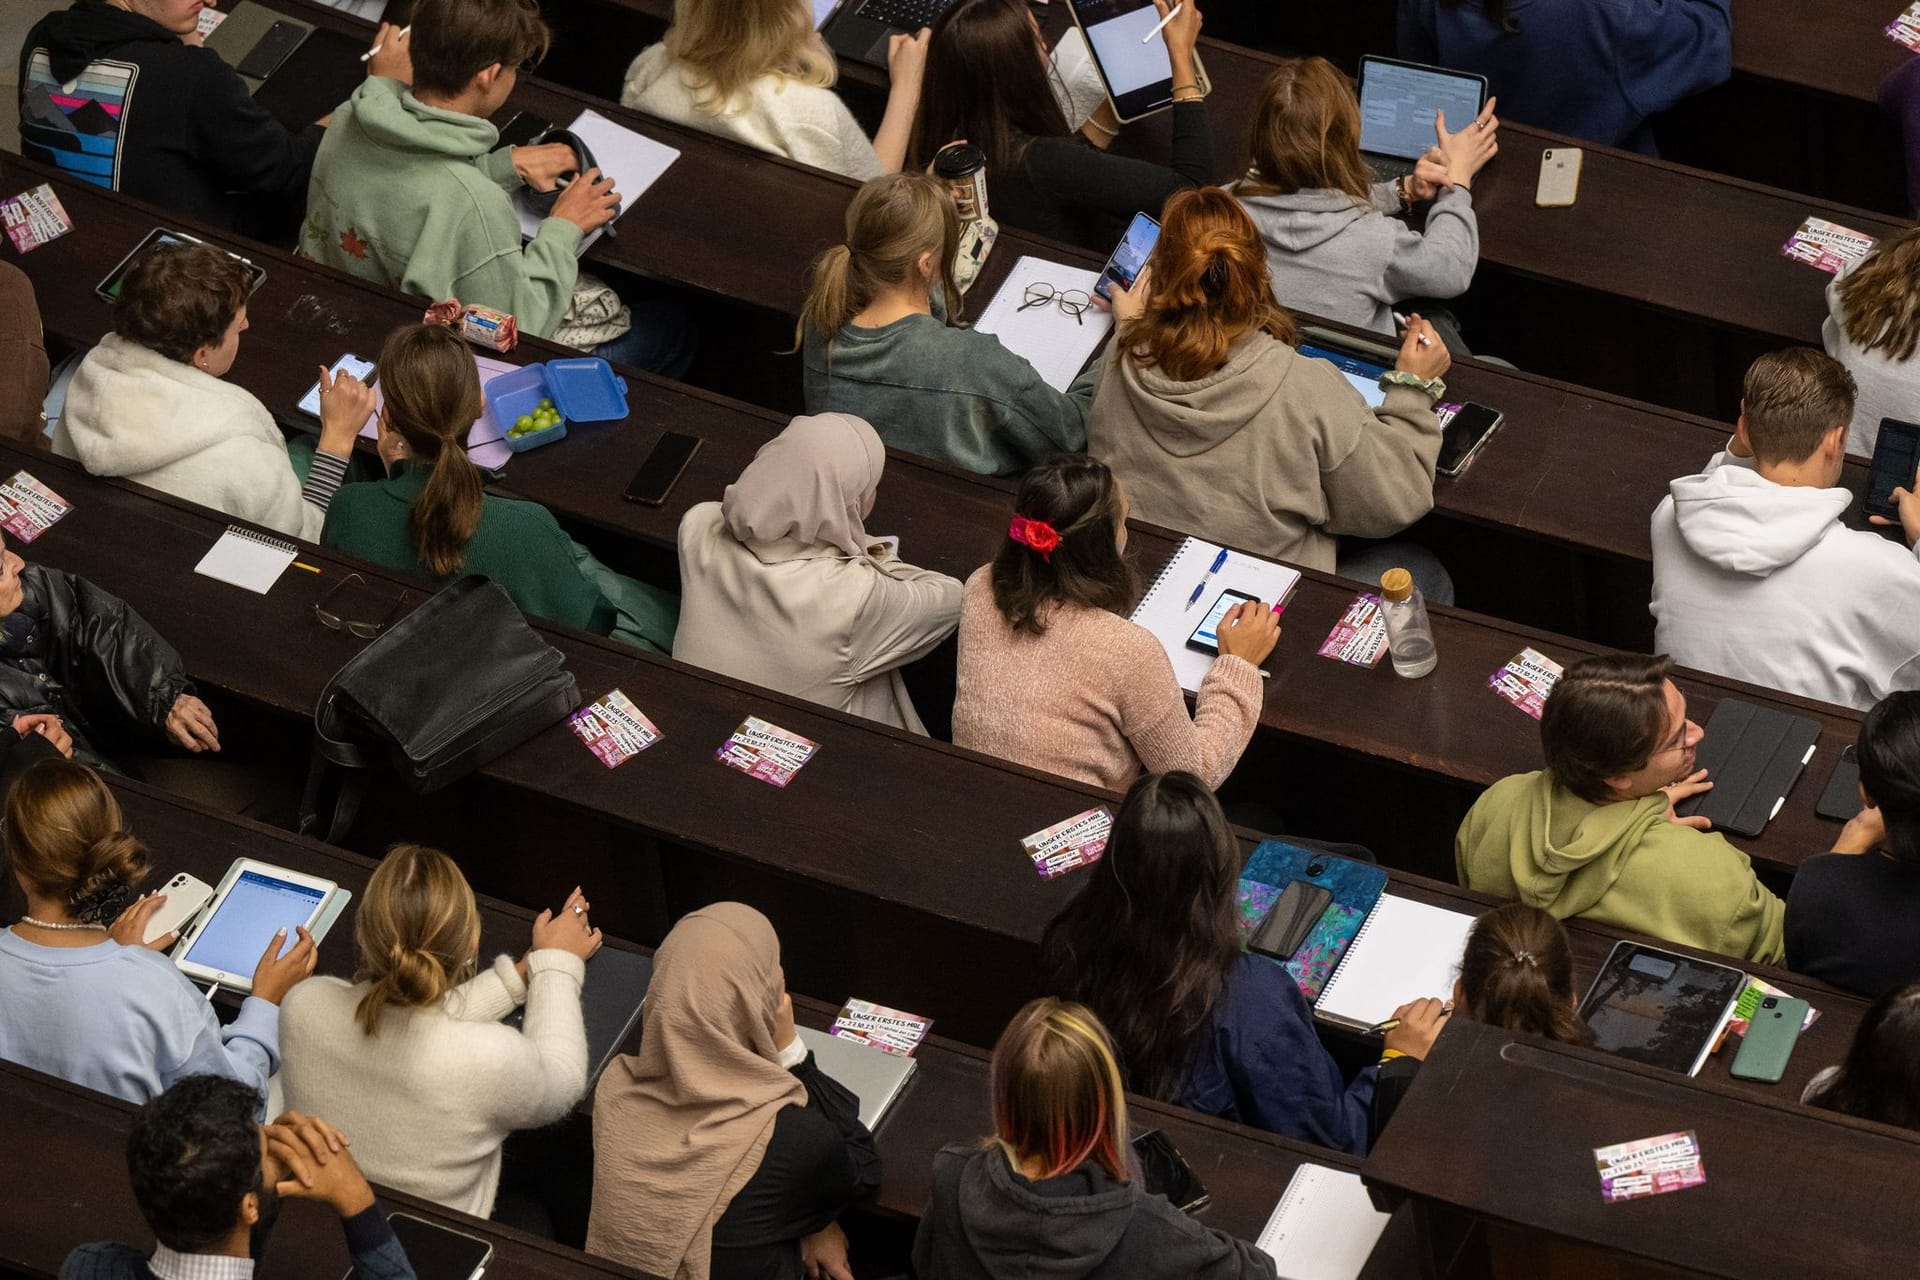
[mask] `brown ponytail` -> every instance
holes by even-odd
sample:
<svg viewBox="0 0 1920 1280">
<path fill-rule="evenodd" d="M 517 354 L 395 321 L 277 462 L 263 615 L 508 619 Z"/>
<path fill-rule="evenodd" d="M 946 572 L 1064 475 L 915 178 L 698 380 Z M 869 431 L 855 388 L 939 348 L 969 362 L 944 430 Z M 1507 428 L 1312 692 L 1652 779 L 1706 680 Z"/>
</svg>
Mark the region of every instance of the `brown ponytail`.
<svg viewBox="0 0 1920 1280">
<path fill-rule="evenodd" d="M 444 577 L 460 572 L 465 551 L 478 526 L 483 509 L 484 485 L 479 469 L 466 456 L 463 439 L 484 408 L 475 362 L 463 339 L 445 326 L 417 324 L 396 329 L 385 342 L 378 362 L 385 425 L 404 440 L 416 464 L 429 470 L 425 487 L 408 513 L 408 534 L 416 554 L 433 574 Z"/>
<path fill-rule="evenodd" d="M 1468 1013 L 1477 1021 L 1512 1031 L 1535 1033 L 1563 1043 L 1590 1044 L 1591 1032 L 1574 1010 L 1573 961 L 1570 943 L 1562 925 L 1544 910 L 1523 903 L 1509 903 L 1484 914 L 1474 925 L 1464 949 L 1460 979 Z"/>
<path fill-rule="evenodd" d="M 5 810 L 7 855 L 10 865 L 34 895 L 61 900 L 71 916 L 88 923 L 109 924 L 128 905 L 151 867 L 146 848 L 126 830 L 119 804 L 98 774 L 86 766 L 64 758 L 37 762 L 20 775 L 7 794 Z"/>
<path fill-rule="evenodd" d="M 958 319 L 962 302 L 951 272 L 959 241 L 959 219 L 952 199 L 942 182 L 924 174 L 895 174 L 865 182 L 848 207 L 845 221 L 846 243 L 829 248 L 816 259 L 811 272 L 809 290 L 795 334 L 796 349 L 810 333 L 829 345 L 848 322 L 884 290 L 904 285 L 915 275 L 921 254 L 933 253 L 949 324 Z"/>
<path fill-rule="evenodd" d="M 364 1035 L 376 1035 L 382 1014 L 388 1006 L 423 1007 L 434 1004 L 474 973 L 474 948 L 479 932 L 479 916 L 473 892 L 451 857 L 440 851 L 411 843 L 393 846 L 370 878 L 355 917 L 355 938 L 360 964 L 355 981 L 371 984 L 355 1011 Z"/>
<path fill-rule="evenodd" d="M 1161 233 L 1152 256 L 1151 292 L 1144 314 L 1124 331 L 1129 357 L 1141 366 L 1158 366 L 1167 378 L 1181 382 L 1194 381 L 1217 371 L 1226 361 L 1233 342 L 1257 329 L 1290 346 L 1298 342 L 1298 328 L 1290 315 L 1273 300 L 1265 253 L 1250 217 L 1236 199 L 1217 187 L 1180 191 L 1167 200 Z"/>
</svg>

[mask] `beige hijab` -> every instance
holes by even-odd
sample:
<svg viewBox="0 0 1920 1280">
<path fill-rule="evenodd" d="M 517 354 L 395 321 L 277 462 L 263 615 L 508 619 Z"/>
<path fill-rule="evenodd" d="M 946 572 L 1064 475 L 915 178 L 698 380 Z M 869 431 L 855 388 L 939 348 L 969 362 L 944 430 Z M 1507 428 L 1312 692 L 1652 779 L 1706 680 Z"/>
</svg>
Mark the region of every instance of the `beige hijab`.
<svg viewBox="0 0 1920 1280">
<path fill-rule="evenodd" d="M 587 1250 L 664 1277 L 704 1280 L 709 1276 L 712 1227 L 760 1165 L 779 1109 L 807 1101 L 803 1084 L 779 1063 L 773 1020 L 785 986 L 777 936 L 765 916 L 745 904 L 722 902 L 691 913 L 677 923 L 657 950 L 643 1014 L 640 1051 L 611 1062 L 597 1086 L 594 1105 L 595 1172 Z"/>
<path fill-rule="evenodd" d="M 766 545 L 788 540 L 807 545 L 832 545 L 855 559 L 866 556 L 868 539 L 863 526 L 863 509 L 879 484 L 886 455 L 877 433 L 865 420 L 848 414 L 830 413 L 796 418 L 774 439 L 765 445 L 722 497 L 722 514 L 733 535 L 744 543 Z"/>
</svg>

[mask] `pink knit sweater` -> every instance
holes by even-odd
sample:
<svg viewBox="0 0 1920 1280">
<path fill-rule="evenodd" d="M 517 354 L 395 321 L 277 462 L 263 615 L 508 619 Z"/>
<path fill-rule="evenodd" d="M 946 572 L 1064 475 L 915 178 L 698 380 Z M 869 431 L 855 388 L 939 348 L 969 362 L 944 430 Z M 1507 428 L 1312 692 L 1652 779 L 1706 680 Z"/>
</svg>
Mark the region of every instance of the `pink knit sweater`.
<svg viewBox="0 0 1920 1280">
<path fill-rule="evenodd" d="M 1213 664 L 1199 690 L 1195 714 L 1189 718 L 1183 694 L 1165 651 L 1149 630 L 1105 610 L 1076 606 L 1055 609 L 1042 636 L 1014 633 L 993 602 L 989 568 L 983 566 L 967 580 L 959 629 L 958 679 L 952 726 L 956 745 L 1114 790 L 1125 790 L 1141 771 L 1189 770 L 1215 788 L 1229 775 L 1250 739 L 1262 706 L 1263 686 L 1256 667 L 1240 658 L 1223 656 Z"/>
</svg>

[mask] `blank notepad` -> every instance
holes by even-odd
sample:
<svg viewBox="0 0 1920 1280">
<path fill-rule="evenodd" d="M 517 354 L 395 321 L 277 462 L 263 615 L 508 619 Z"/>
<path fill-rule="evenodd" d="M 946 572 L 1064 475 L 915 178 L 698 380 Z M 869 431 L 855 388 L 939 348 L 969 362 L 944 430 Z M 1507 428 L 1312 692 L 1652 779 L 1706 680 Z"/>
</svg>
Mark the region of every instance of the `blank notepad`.
<svg viewBox="0 0 1920 1280">
<path fill-rule="evenodd" d="M 293 543 L 248 529 L 230 526 L 195 566 L 194 572 L 265 595 L 297 555 L 297 547 Z"/>
<path fill-rule="evenodd" d="M 566 128 L 584 143 L 604 176 L 612 178 L 620 204 L 615 221 L 624 215 L 681 154 L 679 150 L 634 131 L 591 110 L 585 110 Z M 523 235 L 531 240 L 543 219 L 516 201 L 516 211 Z M 576 256 L 583 254 L 606 232 L 604 227 L 582 236 L 576 248 Z"/>
<path fill-rule="evenodd" d="M 1048 385 L 1065 392 L 1112 328 L 1112 314 L 1089 303 L 1078 321 L 1052 301 L 1022 308 L 1029 284 L 1050 284 L 1058 294 L 1074 290 L 1090 297 L 1100 273 L 1031 256 L 1021 256 L 976 323 L 976 330 L 996 336 L 1004 347 L 1027 360 Z"/>
<path fill-rule="evenodd" d="M 1397 1007 L 1421 997 L 1450 998 L 1467 937 L 1476 917 L 1385 893 L 1378 899 L 1315 1005 L 1316 1016 L 1338 1024 L 1365 1029 L 1389 1018 Z"/>
<path fill-rule="evenodd" d="M 1358 1174 L 1304 1162 L 1297 1170 L 1257 1240 L 1257 1246 L 1274 1259 L 1281 1280 L 1357 1280 L 1390 1218 L 1375 1208 Z"/>
</svg>

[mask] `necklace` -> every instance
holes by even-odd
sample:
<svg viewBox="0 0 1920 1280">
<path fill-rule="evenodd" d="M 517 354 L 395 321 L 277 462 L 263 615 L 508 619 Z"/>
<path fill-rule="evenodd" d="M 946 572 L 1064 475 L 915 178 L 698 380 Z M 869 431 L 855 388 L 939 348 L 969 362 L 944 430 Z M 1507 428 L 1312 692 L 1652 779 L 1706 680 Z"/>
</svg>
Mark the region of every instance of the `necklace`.
<svg viewBox="0 0 1920 1280">
<path fill-rule="evenodd" d="M 108 931 L 108 926 L 95 923 L 56 923 L 42 921 L 27 915 L 22 915 L 17 922 L 52 931 L 76 931 L 95 930 L 104 932 Z"/>
</svg>

